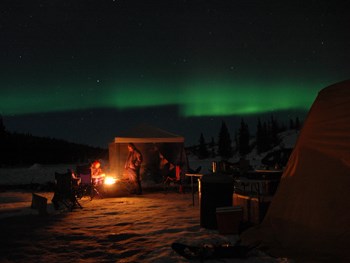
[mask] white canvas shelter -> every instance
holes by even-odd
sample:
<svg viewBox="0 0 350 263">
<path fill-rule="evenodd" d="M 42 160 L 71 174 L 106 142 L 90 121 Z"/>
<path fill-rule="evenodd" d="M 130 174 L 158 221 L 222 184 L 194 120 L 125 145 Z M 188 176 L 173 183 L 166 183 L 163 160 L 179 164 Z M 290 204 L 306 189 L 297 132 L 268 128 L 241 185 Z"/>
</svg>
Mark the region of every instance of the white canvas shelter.
<svg viewBox="0 0 350 263">
<path fill-rule="evenodd" d="M 318 94 L 309 112 L 282 177 L 278 190 L 273 199 L 266 216 L 260 226 L 246 231 L 242 236 L 246 243 L 260 241 L 272 254 L 296 259 L 296 262 L 350 262 L 348 252 L 350 241 L 350 79 L 322 89 Z"/>
<path fill-rule="evenodd" d="M 152 179 L 151 180 L 159 181 L 162 180 L 159 169 L 159 158 L 160 154 L 165 157 L 168 161 L 174 165 L 180 165 L 183 170 L 187 170 L 188 163 L 184 147 L 184 137 L 179 135 L 174 134 L 156 127 L 144 124 L 142 124 L 127 131 L 120 133 L 109 146 L 109 158 L 110 168 L 112 172 L 119 176 L 123 175 L 125 162 L 128 155 L 127 146 L 128 143 L 134 143 L 136 147 L 140 150 L 143 156 L 143 161 L 141 170 L 141 174 L 144 180 Z"/>
</svg>

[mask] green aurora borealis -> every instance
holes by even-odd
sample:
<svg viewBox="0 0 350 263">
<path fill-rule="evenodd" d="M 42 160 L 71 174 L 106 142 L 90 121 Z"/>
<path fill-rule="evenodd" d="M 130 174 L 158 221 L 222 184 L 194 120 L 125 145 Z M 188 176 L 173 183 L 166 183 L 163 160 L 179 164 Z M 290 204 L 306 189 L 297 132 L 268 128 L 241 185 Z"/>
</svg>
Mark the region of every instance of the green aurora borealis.
<svg viewBox="0 0 350 263">
<path fill-rule="evenodd" d="M 218 81 L 208 82 L 199 80 L 187 83 L 168 84 L 164 82 L 158 83 L 149 83 L 145 81 L 117 83 L 108 85 L 97 79 L 95 84 L 90 87 L 53 87 L 47 86 L 35 89 L 23 86 L 22 90 L 14 89 L 8 90 L 6 96 L 1 97 L 0 101 L 2 114 L 7 115 L 71 110 L 91 108 L 111 108 L 122 109 L 171 105 L 180 105 L 181 114 L 185 117 L 196 116 L 218 116 L 251 114 L 293 109 L 307 110 L 315 98 L 321 86 L 317 86 L 313 88 L 294 85 L 289 83 L 284 84 L 264 83 L 251 83 L 242 81 L 237 83 L 233 81 L 228 82 Z"/>
<path fill-rule="evenodd" d="M 81 0 L 38 1 L 6 0 L 2 5 L 0 24 L 0 113 L 9 129 L 56 137 L 67 137 L 74 141 L 81 141 L 81 127 L 89 127 L 92 136 L 101 132 L 98 128 L 91 130 L 91 122 L 96 122 L 100 127 L 111 121 L 116 124 L 109 131 L 128 127 L 140 121 L 149 122 L 175 131 L 198 134 L 200 128 L 209 130 L 210 122 L 217 122 L 223 119 L 246 117 L 251 119 L 262 114 L 286 114 L 288 118 L 298 111 L 307 112 L 321 89 L 350 77 L 349 65 L 350 57 L 350 32 L 345 25 L 349 24 L 348 1 L 307 0 L 300 2 L 291 1 L 225 0 L 220 1 L 100 0 L 85 1 Z M 74 126 L 77 131 L 73 133 L 63 134 Z M 103 138 L 110 138 L 114 135 L 108 134 Z"/>
</svg>

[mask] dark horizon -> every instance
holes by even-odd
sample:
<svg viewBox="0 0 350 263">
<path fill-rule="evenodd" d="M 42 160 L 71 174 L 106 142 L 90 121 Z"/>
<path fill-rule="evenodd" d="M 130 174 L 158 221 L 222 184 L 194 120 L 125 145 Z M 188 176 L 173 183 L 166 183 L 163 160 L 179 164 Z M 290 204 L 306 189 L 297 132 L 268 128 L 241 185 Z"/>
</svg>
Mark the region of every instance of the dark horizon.
<svg viewBox="0 0 350 263">
<path fill-rule="evenodd" d="M 197 145 L 202 132 L 206 142 L 210 142 L 212 137 L 216 142 L 220 130 L 222 121 L 226 123 L 232 139 L 239 126 L 242 118 L 248 125 L 251 135 L 255 134 L 258 117 L 262 122 L 269 121 L 272 116 L 277 119 L 279 123 L 288 126 L 290 118 L 294 121 L 297 117 L 301 122 L 306 118 L 307 111 L 282 111 L 259 114 L 237 116 L 201 117 L 183 118 L 177 112 L 178 110 L 176 106 L 166 106 L 143 109 L 136 109 L 124 111 L 119 111 L 115 109 L 94 109 L 52 113 L 30 114 L 15 116 L 3 116 L 3 122 L 7 131 L 11 132 L 28 133 L 35 136 L 55 138 L 97 147 L 108 148 L 108 144 L 114 140 L 121 132 L 127 131 L 140 124 L 148 124 L 175 134 L 177 134 L 185 137 L 185 146 Z"/>
</svg>

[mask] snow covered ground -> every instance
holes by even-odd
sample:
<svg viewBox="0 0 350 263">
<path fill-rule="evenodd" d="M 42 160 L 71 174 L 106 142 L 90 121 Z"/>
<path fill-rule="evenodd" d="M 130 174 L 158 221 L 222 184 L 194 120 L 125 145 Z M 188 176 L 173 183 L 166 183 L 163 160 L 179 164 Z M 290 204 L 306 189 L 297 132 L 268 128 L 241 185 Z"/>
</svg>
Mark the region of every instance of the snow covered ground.
<svg viewBox="0 0 350 263">
<path fill-rule="evenodd" d="M 193 207 L 190 193 L 180 194 L 175 192 L 161 193 L 146 193 L 141 196 L 114 197 L 101 199 L 94 199 L 84 198 L 80 200 L 83 209 L 76 208 L 71 212 L 64 210 L 54 210 L 50 201 L 54 193 L 46 192 L 39 193 L 48 199 L 48 216 L 40 216 L 36 210 L 30 209 L 31 201 L 31 193 L 18 191 L 0 192 L 0 229 L 1 235 L 0 262 L 189 262 L 171 249 L 171 243 L 178 242 L 191 245 L 214 244 L 234 244 L 239 240 L 239 235 L 220 235 L 217 230 L 211 230 L 200 227 L 200 209 L 197 199 Z M 239 259 L 209 260 L 205 262 L 293 262 L 284 258 L 274 258 L 265 254 L 261 251 L 255 249 L 250 252 L 248 259 Z"/>
<path fill-rule="evenodd" d="M 1 235 L 0 256 L 0 262 L 189 262 L 171 249 L 172 242 L 179 242 L 191 245 L 214 244 L 235 244 L 239 239 L 239 235 L 222 235 L 217 231 L 200 227 L 200 205 L 197 192 L 194 207 L 192 201 L 192 195 L 190 191 L 181 194 L 175 191 L 146 192 L 141 196 L 130 196 L 88 199 L 84 198 L 79 201 L 84 209 L 75 209 L 71 212 L 64 210 L 55 210 L 51 202 L 54 193 L 39 191 L 39 189 L 17 190 L 2 187 L 0 193 L 0 231 Z M 27 168 L 0 169 L 0 185 L 43 184 L 54 181 L 54 172 L 64 172 L 68 169 L 75 169 L 73 165 L 45 165 L 35 164 Z M 205 262 L 293 262 L 293 259 L 277 258 L 264 254 L 261 250 L 254 249 L 250 253 L 248 259 L 227 259 L 209 260 Z M 39 215 L 38 211 L 30 208 L 33 191 L 46 198 L 48 203 L 46 216 Z M 203 166 L 201 172 L 211 171 L 212 161 L 220 161 L 211 159 L 203 160 L 190 156 L 190 163 L 191 167 Z M 290 133 L 286 138 L 284 143 L 286 147 L 295 142 L 296 134 Z M 251 165 L 257 167 L 262 156 L 256 156 L 250 155 Z"/>
<path fill-rule="evenodd" d="M 235 244 L 239 239 L 239 235 L 222 235 L 216 230 L 207 229 L 200 226 L 200 202 L 196 192 L 194 207 L 192 201 L 192 194 L 188 189 L 183 195 L 172 189 L 166 192 L 162 191 L 152 192 L 144 191 L 143 196 L 130 196 L 99 198 L 90 199 L 85 197 L 79 201 L 83 209 L 76 208 L 71 212 L 65 209 L 54 210 L 51 200 L 54 192 L 46 192 L 31 190 L 12 190 L 1 189 L 0 194 L 0 231 L 1 235 L 0 256 L 0 262 L 188 262 L 188 260 L 179 255 L 171 249 L 171 243 L 176 242 L 192 245 L 212 244 L 210 245 Z M 36 177 L 36 182 L 45 182 L 53 178 L 49 168 L 37 166 L 26 169 L 15 169 L 13 173 L 31 181 Z M 209 260 L 205 262 L 294 262 L 284 258 L 275 258 L 266 254 L 259 250 L 255 249 L 250 252 L 247 259 L 227 259 Z M 47 199 L 47 216 L 41 216 L 37 210 L 31 209 L 32 195 L 33 191 Z M 12 179 L 13 183 L 21 182 L 20 178 Z M 39 173 L 43 178 L 39 180 Z"/>
</svg>

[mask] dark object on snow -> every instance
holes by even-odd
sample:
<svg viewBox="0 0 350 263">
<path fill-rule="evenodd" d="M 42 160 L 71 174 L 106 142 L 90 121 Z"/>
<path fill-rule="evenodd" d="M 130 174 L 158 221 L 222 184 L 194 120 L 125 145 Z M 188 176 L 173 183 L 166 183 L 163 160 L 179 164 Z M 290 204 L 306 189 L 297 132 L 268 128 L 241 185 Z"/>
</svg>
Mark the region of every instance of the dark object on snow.
<svg viewBox="0 0 350 263">
<path fill-rule="evenodd" d="M 231 207 L 233 202 L 234 182 L 232 177 L 225 175 L 217 175 L 213 176 L 209 174 L 210 175 L 203 175 L 199 180 L 199 193 L 200 215 L 200 223 L 201 227 L 212 229 L 217 229 L 218 227 L 217 223 L 216 210 L 219 207 Z"/>
<path fill-rule="evenodd" d="M 34 209 L 38 210 L 40 216 L 41 215 L 47 215 L 47 198 L 44 197 L 34 193 L 32 193 L 32 199 L 31 208 Z"/>
<path fill-rule="evenodd" d="M 247 246 L 241 245 L 222 245 L 216 246 L 207 244 L 200 246 L 192 246 L 176 242 L 171 245 L 172 249 L 180 255 L 190 260 L 198 260 L 202 261 L 211 259 L 230 258 L 247 258 L 249 253 L 254 247 Z"/>
<path fill-rule="evenodd" d="M 63 205 L 71 211 L 72 209 L 77 207 L 82 208 L 76 197 L 76 194 L 73 187 L 72 182 L 72 177 L 71 172 L 67 171 L 68 172 L 63 174 L 55 172 L 55 188 L 54 195 L 52 201 L 53 205 L 56 210 L 60 208 L 60 205 Z"/>
</svg>

